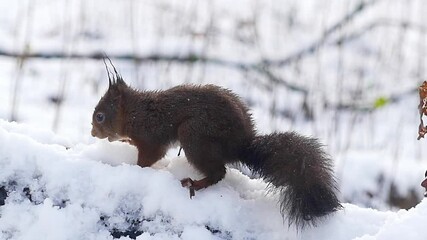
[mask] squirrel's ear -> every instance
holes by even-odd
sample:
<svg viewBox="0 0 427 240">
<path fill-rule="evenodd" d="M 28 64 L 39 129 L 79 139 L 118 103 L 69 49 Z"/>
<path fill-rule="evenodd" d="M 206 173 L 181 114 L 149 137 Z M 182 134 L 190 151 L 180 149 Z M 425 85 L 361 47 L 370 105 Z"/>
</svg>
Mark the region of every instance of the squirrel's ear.
<svg viewBox="0 0 427 240">
<path fill-rule="evenodd" d="M 122 96 L 124 93 L 123 88 L 121 87 L 117 84 L 113 83 L 109 88 L 107 91 L 108 98 L 113 100 L 115 102 L 122 98 Z"/>
<path fill-rule="evenodd" d="M 108 91 L 113 98 L 118 98 L 122 96 L 126 91 L 126 90 L 128 87 L 126 83 L 125 83 L 123 79 L 120 75 L 116 75 L 116 76 L 110 84 Z"/>
</svg>

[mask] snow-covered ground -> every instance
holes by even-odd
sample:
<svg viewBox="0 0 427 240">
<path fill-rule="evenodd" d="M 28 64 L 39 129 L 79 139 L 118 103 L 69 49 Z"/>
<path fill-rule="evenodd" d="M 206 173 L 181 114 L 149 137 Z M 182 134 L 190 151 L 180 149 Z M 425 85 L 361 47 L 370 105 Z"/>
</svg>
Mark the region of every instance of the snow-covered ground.
<svg viewBox="0 0 427 240">
<path fill-rule="evenodd" d="M 308 91 L 306 96 L 277 83 L 261 72 L 201 62 L 185 63 L 171 61 L 137 62 L 112 59 L 128 84 L 141 89 L 163 89 L 184 83 L 212 83 L 226 87 L 237 93 L 249 104 L 259 132 L 286 131 L 291 130 L 319 138 L 333 157 L 343 200 L 360 205 L 386 209 L 406 206 L 390 202 L 389 189 L 394 189 L 394 196 L 415 199 L 409 205 L 421 200 L 422 190 L 419 185 L 427 168 L 427 153 L 424 149 L 425 141 L 416 141 L 418 124 L 416 87 L 426 78 L 427 61 L 425 16 L 427 2 L 423 0 L 357 1 L 349 0 L 341 1 L 289 0 L 284 3 L 274 0 L 240 0 L 236 1 L 210 0 L 129 0 L 125 1 L 107 0 L 19 0 L 0 2 L 0 50 L 18 53 L 82 53 L 105 52 L 109 54 L 122 54 L 182 56 L 192 54 L 239 63 L 261 63 L 265 60 L 285 59 L 294 53 L 303 50 L 323 37 L 325 32 L 360 6 L 364 9 L 327 37 L 316 51 L 283 66 L 270 66 L 270 72 L 281 80 Z M 101 60 L 35 59 L 0 57 L 0 118 L 30 124 L 41 129 L 52 129 L 74 143 L 94 143 L 89 133 L 92 110 L 108 85 L 104 67 Z M 339 104 L 354 106 L 355 109 L 338 109 Z M 313 119 L 307 119 L 305 105 L 313 115 Z M 348 39 L 341 45 L 337 44 L 338 39 Z"/>
<path fill-rule="evenodd" d="M 358 207 L 350 204 L 344 204 L 344 209 L 328 217 L 315 228 L 309 228 L 299 232 L 282 220 L 274 194 L 266 194 L 266 184 L 260 180 L 251 179 L 234 169 L 228 169 L 225 179 L 213 186 L 198 192 L 193 199 L 189 198 L 188 190 L 180 186 L 179 179 L 189 176 L 197 177 L 197 173 L 187 162 L 184 157 L 168 156 L 153 168 L 141 168 L 136 165 L 136 149 L 124 143 L 111 143 L 101 140 L 91 144 L 68 145 L 67 140 L 50 132 L 41 131 L 27 125 L 12 123 L 0 120 L 0 197 L 7 191 L 7 197 L 0 208 L 0 239 L 18 239 L 23 240 L 44 239 L 48 240 L 75 239 L 126 239 L 130 237 L 138 239 L 260 239 L 351 240 L 368 240 L 372 239 L 395 240 L 407 239 L 416 240 L 424 240 L 427 235 L 425 224 L 427 220 L 427 201 L 423 201 L 413 209 L 390 212 Z"/>
</svg>

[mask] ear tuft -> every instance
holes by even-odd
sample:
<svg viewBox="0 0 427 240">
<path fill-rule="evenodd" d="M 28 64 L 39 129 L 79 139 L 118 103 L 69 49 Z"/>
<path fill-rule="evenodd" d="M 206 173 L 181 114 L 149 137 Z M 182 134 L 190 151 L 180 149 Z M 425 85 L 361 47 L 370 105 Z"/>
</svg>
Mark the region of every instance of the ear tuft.
<svg viewBox="0 0 427 240">
<path fill-rule="evenodd" d="M 114 83 L 113 80 L 115 80 L 111 78 L 110 72 L 108 68 L 107 64 L 105 60 L 105 57 L 109 58 L 107 56 L 106 54 L 105 56 L 103 59 L 104 64 L 106 69 L 109 82 L 109 89 L 111 88 Z"/>
<path fill-rule="evenodd" d="M 106 68 L 109 81 L 109 89 L 116 85 L 121 86 L 127 86 L 122 77 L 118 72 L 115 67 L 110 58 L 105 54 L 103 61 Z M 105 59 L 109 59 L 108 60 L 113 69 L 114 73 L 108 68 L 107 64 Z"/>
</svg>

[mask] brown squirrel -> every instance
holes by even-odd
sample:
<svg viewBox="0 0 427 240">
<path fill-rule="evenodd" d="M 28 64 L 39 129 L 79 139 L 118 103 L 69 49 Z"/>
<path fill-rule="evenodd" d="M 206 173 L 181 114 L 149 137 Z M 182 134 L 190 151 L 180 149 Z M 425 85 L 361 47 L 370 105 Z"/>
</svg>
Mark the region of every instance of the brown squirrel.
<svg viewBox="0 0 427 240">
<path fill-rule="evenodd" d="M 248 107 L 232 91 L 213 85 L 198 86 L 190 85 L 182 85 L 163 91 L 139 91 L 128 86 L 113 66 L 115 72 L 110 74 L 107 67 L 110 87 L 94 109 L 91 135 L 102 139 L 107 137 L 109 141 L 125 140 L 138 148 L 138 165 L 142 167 L 150 166 L 162 158 L 172 143 L 179 142 L 189 162 L 206 177 L 196 181 L 189 178 L 181 180 L 182 186 L 189 186 L 190 192 L 207 187 L 223 179 L 226 173 L 225 164 L 239 162 L 244 164 L 267 181 L 272 189 L 280 193 L 280 209 L 283 217 L 287 211 L 289 224 L 295 223 L 300 229 L 306 225 L 314 225 L 319 218 L 340 209 L 341 205 L 335 193 L 337 189 L 332 170 L 331 161 L 327 154 L 322 150 L 322 145 L 315 139 L 302 136 L 293 132 L 277 133 L 266 135 L 257 135 Z"/>
</svg>

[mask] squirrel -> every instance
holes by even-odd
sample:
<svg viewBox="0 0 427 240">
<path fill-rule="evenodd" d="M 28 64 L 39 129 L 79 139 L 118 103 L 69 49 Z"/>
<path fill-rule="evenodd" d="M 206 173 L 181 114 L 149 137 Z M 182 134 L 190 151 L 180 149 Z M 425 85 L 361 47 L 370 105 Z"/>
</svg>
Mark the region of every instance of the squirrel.
<svg viewBox="0 0 427 240">
<path fill-rule="evenodd" d="M 181 85 L 162 91 L 139 91 L 127 85 L 110 60 L 114 73 L 107 68 L 109 83 L 108 89 L 95 108 L 92 119 L 92 136 L 111 141 L 125 140 L 138 148 L 138 166 L 148 167 L 161 159 L 172 144 L 178 142 L 184 151 L 189 163 L 206 176 L 198 181 L 187 178 L 181 180 L 181 184 L 190 188 L 190 193 L 207 187 L 220 181 L 226 174 L 225 164 L 242 162 L 267 182 L 272 190 L 280 193 L 280 213 L 287 218 L 290 225 L 294 223 L 299 229 L 309 225 L 315 226 L 318 220 L 342 207 L 336 195 L 337 188 L 333 173 L 331 160 L 317 139 L 303 136 L 293 132 L 274 133 L 266 135 L 257 135 L 248 107 L 238 96 L 229 90 L 213 85 Z"/>
</svg>

